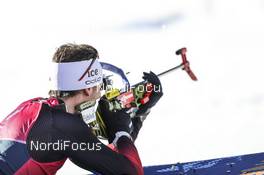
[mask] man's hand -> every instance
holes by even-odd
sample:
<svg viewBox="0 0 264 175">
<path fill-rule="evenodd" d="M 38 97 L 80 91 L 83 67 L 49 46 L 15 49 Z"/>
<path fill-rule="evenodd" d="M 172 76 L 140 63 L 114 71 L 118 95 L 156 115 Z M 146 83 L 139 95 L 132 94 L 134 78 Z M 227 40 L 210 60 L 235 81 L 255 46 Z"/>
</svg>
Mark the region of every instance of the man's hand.
<svg viewBox="0 0 264 175">
<path fill-rule="evenodd" d="M 133 127 L 131 119 L 129 115 L 124 111 L 123 110 L 119 111 L 113 112 L 109 110 L 109 104 L 106 98 L 101 98 L 99 102 L 99 107 L 101 111 L 102 117 L 102 118 L 106 126 L 106 130 L 108 138 L 109 143 L 111 143 L 116 139 L 118 139 L 115 137 L 120 137 L 120 133 L 122 133 L 126 136 L 130 137 L 130 133 L 132 132 Z"/>
</svg>

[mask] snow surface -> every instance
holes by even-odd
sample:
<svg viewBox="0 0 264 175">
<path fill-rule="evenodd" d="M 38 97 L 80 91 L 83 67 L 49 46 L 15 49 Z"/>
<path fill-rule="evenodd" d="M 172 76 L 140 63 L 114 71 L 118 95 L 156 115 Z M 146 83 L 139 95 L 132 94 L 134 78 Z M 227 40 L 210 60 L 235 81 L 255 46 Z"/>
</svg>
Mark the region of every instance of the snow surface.
<svg viewBox="0 0 264 175">
<path fill-rule="evenodd" d="M 122 1 L 87 1 L 83 0 L 67 1 L 53 1 L 49 0 L 40 2 L 27 0 L 21 1 L 0 1 L 0 46 L 1 50 L 0 55 L 1 60 L 0 77 L 1 82 L 0 119 L 2 119 L 22 101 L 37 96 L 47 96 L 48 85 L 49 63 L 56 48 L 62 44 L 71 42 L 91 44 L 97 48 L 103 61 L 113 63 L 131 72 L 131 79 L 140 80 L 141 72 L 151 70 L 157 73 L 180 63 L 180 58 L 175 56 L 174 51 L 184 46 L 188 49 L 187 55 L 193 70 L 197 75 L 199 82 L 192 82 L 184 71 L 175 72 L 161 79 L 164 90 L 164 96 L 147 119 L 136 143 L 139 152 L 144 165 L 152 165 L 201 160 L 260 152 L 264 151 L 264 143 L 259 139 L 263 137 L 264 87 L 263 77 L 264 73 L 264 0 L 170 0 L 162 0 L 150 1 L 146 0 Z M 83 174 L 88 173 L 68 161 L 57 174 Z"/>
</svg>

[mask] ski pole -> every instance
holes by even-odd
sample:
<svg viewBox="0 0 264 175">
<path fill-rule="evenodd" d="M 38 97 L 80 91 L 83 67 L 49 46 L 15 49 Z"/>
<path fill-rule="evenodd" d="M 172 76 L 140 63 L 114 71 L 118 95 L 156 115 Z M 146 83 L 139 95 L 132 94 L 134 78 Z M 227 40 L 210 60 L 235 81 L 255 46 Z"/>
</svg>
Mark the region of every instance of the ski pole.
<svg viewBox="0 0 264 175">
<path fill-rule="evenodd" d="M 187 50 L 186 48 L 182 48 L 176 51 L 176 55 L 181 55 L 182 59 L 182 63 L 181 64 L 177 66 L 160 73 L 157 76 L 159 77 L 178 69 L 182 68 L 182 70 L 185 70 L 192 80 L 197 81 L 197 78 L 190 68 L 190 64 L 188 60 L 187 59 L 186 54 Z"/>
<path fill-rule="evenodd" d="M 179 65 L 170 69 L 164 71 L 156 75 L 159 77 L 163 76 L 174 71 L 178 69 L 182 69 L 182 70 L 186 71 L 186 72 L 190 77 L 193 81 L 197 81 L 198 80 L 194 73 L 192 71 L 190 67 L 190 64 L 188 60 L 187 59 L 186 54 L 187 50 L 186 48 L 182 48 L 180 49 L 175 52 L 177 56 L 178 55 L 181 55 L 182 61 L 183 62 Z M 143 82 L 140 82 L 132 86 L 134 87 L 138 86 L 138 85 L 146 83 L 146 81 L 141 81 Z"/>
</svg>

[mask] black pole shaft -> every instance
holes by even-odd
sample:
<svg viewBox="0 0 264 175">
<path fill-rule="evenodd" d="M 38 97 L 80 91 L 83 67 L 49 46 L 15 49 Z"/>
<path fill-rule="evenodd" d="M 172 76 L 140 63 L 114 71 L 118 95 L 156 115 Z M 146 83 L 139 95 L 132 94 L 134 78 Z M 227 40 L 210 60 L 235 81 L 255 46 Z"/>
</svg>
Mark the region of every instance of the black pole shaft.
<svg viewBox="0 0 264 175">
<path fill-rule="evenodd" d="M 179 65 L 170 69 L 167 70 L 156 75 L 159 77 L 169 73 L 183 67 L 185 65 L 182 64 L 180 65 Z M 142 81 L 134 85 L 131 86 L 133 87 L 137 87 L 139 85 L 147 83 L 145 82 L 147 81 Z"/>
<path fill-rule="evenodd" d="M 179 65 L 170 69 L 165 71 L 158 74 L 156 75 L 159 77 L 171 72 L 178 69 L 183 67 L 183 64 L 182 64 L 180 65 Z"/>
</svg>

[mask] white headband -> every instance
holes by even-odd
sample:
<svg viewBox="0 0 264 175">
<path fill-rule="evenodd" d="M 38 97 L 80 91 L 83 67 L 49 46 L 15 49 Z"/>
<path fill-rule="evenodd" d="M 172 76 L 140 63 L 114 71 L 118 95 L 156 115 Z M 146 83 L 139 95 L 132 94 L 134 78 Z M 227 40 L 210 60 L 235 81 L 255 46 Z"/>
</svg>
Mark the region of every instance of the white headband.
<svg viewBox="0 0 264 175">
<path fill-rule="evenodd" d="M 90 60 L 80 61 L 76 62 L 56 63 L 52 63 L 52 74 L 50 78 L 51 86 L 51 90 L 70 91 L 75 90 L 79 90 L 88 88 L 96 86 L 102 83 L 103 76 L 102 71 L 102 67 L 100 63 L 95 59 L 92 65 L 88 71 L 88 69 L 91 63 L 92 63 L 92 59 Z"/>
</svg>

